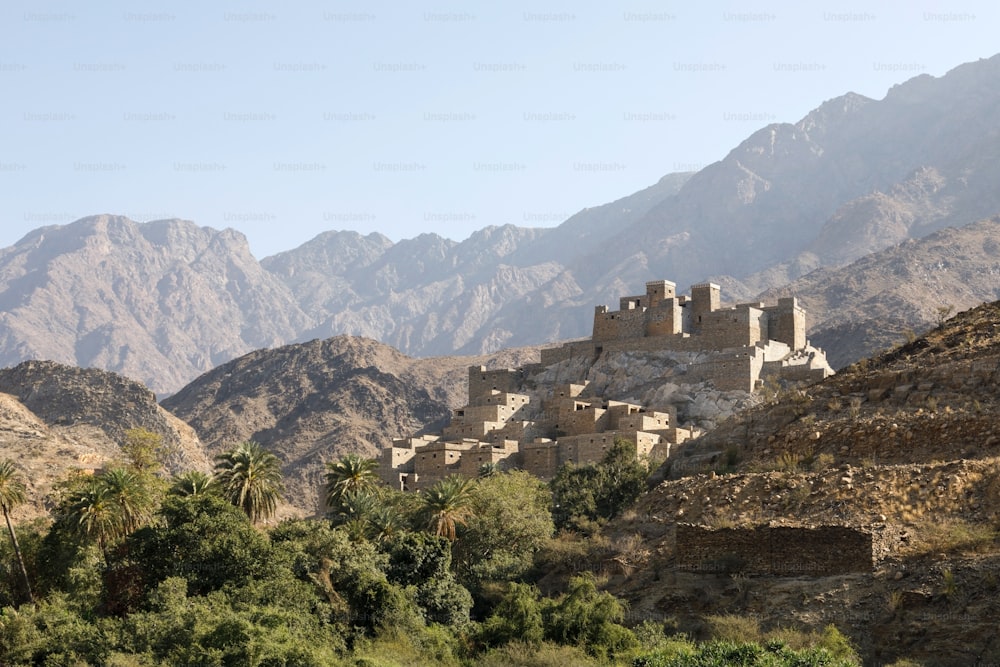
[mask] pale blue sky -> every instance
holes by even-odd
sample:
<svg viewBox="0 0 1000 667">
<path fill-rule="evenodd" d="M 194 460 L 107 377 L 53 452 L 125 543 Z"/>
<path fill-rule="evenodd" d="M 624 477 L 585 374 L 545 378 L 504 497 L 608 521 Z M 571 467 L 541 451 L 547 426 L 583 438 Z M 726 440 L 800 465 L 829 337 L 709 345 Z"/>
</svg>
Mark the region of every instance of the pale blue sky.
<svg viewBox="0 0 1000 667">
<path fill-rule="evenodd" d="M 347 2 L 315 0 L 276 2 L 56 2 L 5 0 L 0 15 L 0 247 L 11 245 L 32 229 L 97 213 L 125 214 L 139 221 L 175 216 L 216 228 L 234 227 L 247 235 L 257 258 L 290 249 L 331 228 L 381 232 L 395 240 L 431 231 L 459 241 L 485 225 L 553 226 L 578 210 L 631 194 L 670 172 L 696 169 L 721 158 L 751 132 L 771 122 L 795 122 L 823 101 L 851 90 L 880 100 L 890 86 L 922 73 L 940 76 L 956 65 L 1000 52 L 1000 12 L 988 2 L 803 3 L 799 2 L 581 2 Z"/>
</svg>

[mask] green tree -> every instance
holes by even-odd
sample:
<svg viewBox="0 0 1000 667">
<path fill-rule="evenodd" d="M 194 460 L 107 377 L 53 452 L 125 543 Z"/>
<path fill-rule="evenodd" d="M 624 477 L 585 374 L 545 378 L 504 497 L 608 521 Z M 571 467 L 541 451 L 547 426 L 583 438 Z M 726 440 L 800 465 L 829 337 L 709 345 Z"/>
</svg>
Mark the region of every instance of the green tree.
<svg viewBox="0 0 1000 667">
<path fill-rule="evenodd" d="M 372 532 L 372 521 L 378 511 L 379 506 L 377 498 L 368 492 L 351 489 L 340 495 L 337 512 L 332 513 L 331 522 L 334 527 L 343 527 L 353 541 L 367 539 Z"/>
<path fill-rule="evenodd" d="M 612 518 L 633 504 L 647 488 L 647 469 L 636 457 L 634 444 L 622 438 L 617 438 L 600 463 L 581 466 L 563 465 L 549 484 L 553 499 L 553 516 L 557 528 L 572 527 L 582 520 L 596 521 Z"/>
<path fill-rule="evenodd" d="M 336 461 L 327 463 L 325 499 L 326 505 L 331 511 L 337 511 L 344 495 L 348 493 L 356 493 L 374 494 L 378 486 L 379 480 L 377 475 L 378 467 L 378 460 L 365 458 L 357 454 L 348 454 Z"/>
<path fill-rule="evenodd" d="M 277 457 L 254 441 L 247 441 L 216 457 L 215 478 L 224 497 L 234 505 L 242 509 L 254 524 L 263 519 L 271 518 L 276 510 L 277 503 L 281 498 L 282 489 L 280 463 Z"/>
<path fill-rule="evenodd" d="M 524 471 L 496 472 L 488 477 L 478 479 L 471 492 L 472 513 L 467 522 L 462 538 L 455 546 L 456 570 L 461 581 L 474 590 L 485 581 L 518 581 L 532 567 L 534 555 L 554 533 L 554 526 L 551 511 L 552 498 L 547 486 L 536 477 Z"/>
<path fill-rule="evenodd" d="M 25 502 L 27 498 L 26 489 L 23 479 L 17 470 L 13 462 L 8 459 L 3 459 L 0 463 L 0 506 L 2 510 L 25 589 L 29 599 L 34 603 L 34 599 L 25 563 L 10 516 L 10 511 Z"/>
<path fill-rule="evenodd" d="M 603 517 L 612 518 L 631 506 L 647 489 L 648 472 L 645 465 L 637 459 L 635 445 L 627 439 L 616 437 L 613 446 L 608 451 L 599 466 L 603 474 L 601 492 L 598 498 L 598 512 Z"/>
<path fill-rule="evenodd" d="M 388 554 L 388 564 L 383 568 L 390 582 L 404 586 L 418 585 L 426 580 L 442 578 L 448 575 L 452 558 L 448 540 L 443 537 L 426 533 L 409 532 L 401 534 L 381 547 Z"/>
<path fill-rule="evenodd" d="M 457 536 L 457 527 L 465 524 L 473 514 L 472 505 L 472 482 L 458 475 L 452 475 L 440 481 L 421 493 L 422 506 L 419 512 L 420 521 L 426 529 L 436 535 L 443 536 L 454 542 Z"/>
<path fill-rule="evenodd" d="M 128 460 L 131 467 L 140 472 L 147 473 L 155 473 L 162 469 L 168 456 L 174 452 L 175 448 L 168 445 L 164 442 L 163 437 L 159 434 L 144 428 L 134 428 L 126 431 L 122 449 Z"/>
<path fill-rule="evenodd" d="M 173 477 L 172 483 L 168 491 L 169 495 L 185 497 L 200 495 L 210 492 L 213 487 L 213 482 L 212 477 L 201 471 L 187 471 Z"/>
<path fill-rule="evenodd" d="M 546 632 L 549 639 L 558 643 L 583 646 L 588 652 L 608 658 L 637 644 L 635 637 L 629 630 L 621 625 L 624 618 L 624 611 L 619 601 L 607 592 L 598 592 L 593 574 L 587 574 L 570 579 L 568 593 L 546 609 Z"/>
<path fill-rule="evenodd" d="M 380 501 L 368 519 L 369 535 L 371 539 L 378 543 L 389 540 L 402 533 L 405 527 L 405 521 L 399 509 Z"/>
<path fill-rule="evenodd" d="M 160 511 L 163 521 L 138 531 L 129 538 L 128 558 L 141 565 L 145 591 L 151 590 L 170 577 L 179 576 L 187 580 L 189 593 L 201 595 L 229 586 L 235 590 L 248 585 L 251 581 L 272 579 L 283 560 L 277 557 L 266 536 L 252 526 L 246 514 L 239 508 L 213 493 L 186 497 L 172 496 L 166 499 Z"/>
<path fill-rule="evenodd" d="M 544 628 L 542 605 L 539 600 L 539 591 L 533 586 L 521 583 L 510 583 L 504 596 L 480 628 L 480 641 L 489 646 L 499 646 L 516 641 L 535 646 L 540 645 L 544 637 Z"/>
<path fill-rule="evenodd" d="M 155 501 L 150 492 L 149 477 L 136 471 L 124 468 L 112 468 L 103 472 L 98 478 L 98 483 L 106 488 L 119 519 L 123 536 L 132 533 L 151 519 L 155 506 Z"/>
<path fill-rule="evenodd" d="M 126 535 L 123 519 L 112 490 L 96 475 L 84 481 L 82 485 L 67 496 L 63 507 L 60 511 L 58 521 L 86 539 L 92 539 L 96 541 L 107 563 L 109 559 L 109 545 Z"/>
</svg>

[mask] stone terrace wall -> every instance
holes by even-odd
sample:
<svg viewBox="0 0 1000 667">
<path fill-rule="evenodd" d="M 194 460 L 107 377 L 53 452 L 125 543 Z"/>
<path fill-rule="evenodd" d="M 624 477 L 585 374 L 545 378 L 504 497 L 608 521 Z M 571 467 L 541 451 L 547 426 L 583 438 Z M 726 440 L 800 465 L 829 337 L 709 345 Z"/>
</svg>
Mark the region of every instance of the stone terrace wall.
<svg viewBox="0 0 1000 667">
<path fill-rule="evenodd" d="M 678 524 L 676 534 L 677 567 L 682 570 L 698 572 L 742 572 L 747 574 L 789 576 L 824 576 L 871 571 L 873 567 L 873 535 L 869 532 L 841 526 L 823 526 L 812 528 L 777 526 L 761 526 L 750 528 L 731 528 L 715 529 L 687 524 Z"/>
</svg>

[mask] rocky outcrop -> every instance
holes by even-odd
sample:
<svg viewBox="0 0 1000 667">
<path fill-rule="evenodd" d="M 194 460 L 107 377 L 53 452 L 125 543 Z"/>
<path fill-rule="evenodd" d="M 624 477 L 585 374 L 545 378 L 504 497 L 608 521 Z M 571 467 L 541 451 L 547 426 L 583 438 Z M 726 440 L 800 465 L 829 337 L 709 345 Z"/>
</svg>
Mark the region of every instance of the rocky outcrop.
<svg viewBox="0 0 1000 667">
<path fill-rule="evenodd" d="M 40 228 L 0 254 L 0 364 L 13 364 L 26 359 L 46 359 L 81 367 L 95 367 L 120 373 L 145 383 L 159 393 L 173 391 L 203 372 L 244 352 L 291 340 L 311 323 L 282 282 L 264 270 L 251 254 L 245 238 L 233 230 L 216 231 L 176 219 L 139 224 L 119 216 L 102 215 L 83 219 L 69 225 Z"/>
<path fill-rule="evenodd" d="M 657 409 L 672 408 L 676 410 L 679 424 L 708 429 L 748 407 L 757 404 L 759 398 L 746 391 L 718 391 L 710 384 L 688 376 L 688 367 L 704 359 L 707 353 L 662 351 L 605 351 L 596 359 L 578 356 L 550 365 L 530 377 L 534 386 L 550 388 L 561 383 L 588 383 L 584 396 L 600 396 Z"/>
<path fill-rule="evenodd" d="M 951 314 L 1000 298 L 1000 216 L 958 228 L 939 231 L 917 240 L 911 240 L 858 260 L 843 268 L 817 270 L 782 288 L 768 291 L 761 296 L 765 301 L 796 294 L 809 314 L 811 340 L 825 351 L 834 368 L 841 368 L 863 356 L 874 355 L 936 325 Z"/>
<path fill-rule="evenodd" d="M 112 461 L 123 461 L 121 448 L 128 430 L 141 427 L 160 435 L 172 452 L 166 462 L 168 472 L 191 470 L 210 471 L 211 463 L 193 429 L 158 405 L 152 392 L 144 386 L 119 375 L 95 369 L 82 369 L 49 362 L 25 362 L 13 368 L 0 369 L 0 442 L 3 446 L 3 456 L 15 461 L 29 485 L 29 504 L 19 511 L 20 516 L 36 516 L 48 509 L 48 496 L 54 484 L 73 470 L 93 471 Z"/>
</svg>

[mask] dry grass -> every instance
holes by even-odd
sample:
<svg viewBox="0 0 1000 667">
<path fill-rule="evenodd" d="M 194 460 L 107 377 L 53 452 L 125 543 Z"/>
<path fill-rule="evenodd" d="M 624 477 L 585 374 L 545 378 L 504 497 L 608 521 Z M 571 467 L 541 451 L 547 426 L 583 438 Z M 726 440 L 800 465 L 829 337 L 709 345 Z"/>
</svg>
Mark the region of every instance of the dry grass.
<svg viewBox="0 0 1000 667">
<path fill-rule="evenodd" d="M 913 555 L 946 553 L 953 554 L 980 554 L 993 552 L 996 548 L 997 531 L 991 525 L 974 524 L 959 518 L 949 517 L 934 517 L 918 523 L 914 542 L 908 549 Z"/>
</svg>

